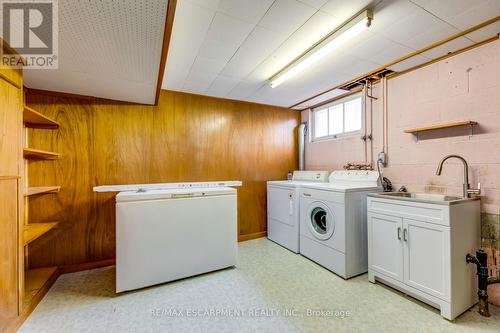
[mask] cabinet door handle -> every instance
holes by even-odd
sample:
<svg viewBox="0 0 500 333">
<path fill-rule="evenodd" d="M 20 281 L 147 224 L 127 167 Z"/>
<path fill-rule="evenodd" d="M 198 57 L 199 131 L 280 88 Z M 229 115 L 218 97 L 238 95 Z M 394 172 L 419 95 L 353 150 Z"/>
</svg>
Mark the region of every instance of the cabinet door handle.
<svg viewBox="0 0 500 333">
<path fill-rule="evenodd" d="M 397 236 L 398 240 L 401 240 L 401 227 L 398 227 L 397 230 Z"/>
<path fill-rule="evenodd" d="M 403 239 L 406 243 L 408 241 L 408 237 L 407 236 L 408 232 L 406 228 L 404 228 L 403 233 Z"/>
</svg>

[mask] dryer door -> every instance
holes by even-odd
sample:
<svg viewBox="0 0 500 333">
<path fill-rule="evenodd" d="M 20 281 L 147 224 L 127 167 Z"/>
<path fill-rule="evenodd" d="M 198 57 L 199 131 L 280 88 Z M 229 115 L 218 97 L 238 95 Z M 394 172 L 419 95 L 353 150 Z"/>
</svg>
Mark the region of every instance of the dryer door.
<svg viewBox="0 0 500 333">
<path fill-rule="evenodd" d="M 320 240 L 326 240 L 330 238 L 333 234 L 335 229 L 335 217 L 327 205 L 319 201 L 315 201 L 310 204 L 308 213 L 309 219 L 308 227 L 311 233 L 314 237 Z"/>
</svg>

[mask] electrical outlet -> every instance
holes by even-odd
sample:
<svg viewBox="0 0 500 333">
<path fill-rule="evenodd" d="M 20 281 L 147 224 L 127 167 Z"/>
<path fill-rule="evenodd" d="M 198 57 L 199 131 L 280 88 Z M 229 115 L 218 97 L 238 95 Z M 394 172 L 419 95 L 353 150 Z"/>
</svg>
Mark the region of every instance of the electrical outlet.
<svg viewBox="0 0 500 333">
<path fill-rule="evenodd" d="M 384 152 L 379 152 L 378 157 L 378 161 L 384 166 L 386 166 L 387 162 L 387 154 Z"/>
</svg>

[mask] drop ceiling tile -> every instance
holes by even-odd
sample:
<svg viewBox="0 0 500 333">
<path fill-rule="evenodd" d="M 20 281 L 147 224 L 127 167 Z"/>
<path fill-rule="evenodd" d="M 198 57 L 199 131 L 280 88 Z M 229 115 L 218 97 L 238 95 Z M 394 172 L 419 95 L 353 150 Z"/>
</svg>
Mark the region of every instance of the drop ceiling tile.
<svg viewBox="0 0 500 333">
<path fill-rule="evenodd" d="M 500 21 L 498 21 L 494 23 L 484 27 L 484 28 L 477 30 L 466 35 L 464 36 L 467 38 L 475 42 L 480 42 L 495 36 L 499 34 L 500 32 Z"/>
<path fill-rule="evenodd" d="M 225 76 L 223 75 L 219 75 L 212 83 L 210 87 L 207 89 L 206 93 L 212 96 L 224 97 L 225 96 L 242 80 L 232 77 Z"/>
<path fill-rule="evenodd" d="M 188 1 L 180 1 L 177 6 L 175 16 L 171 42 L 172 47 L 169 48 L 166 66 L 166 72 L 163 79 L 162 88 L 167 89 L 179 89 L 178 82 L 183 82 L 189 74 L 190 69 L 196 58 L 198 51 L 204 40 L 206 33 L 215 14 L 215 11 L 206 9 L 196 5 Z M 193 19 L 198 24 L 192 24 Z"/>
<path fill-rule="evenodd" d="M 379 53 L 372 55 L 370 58 L 371 61 L 384 65 L 397 59 L 410 53 L 414 51 L 414 50 L 410 48 L 397 43 L 393 43 L 390 47 Z"/>
<path fill-rule="evenodd" d="M 290 35 L 306 22 L 316 11 L 315 9 L 296 0 L 276 0 L 274 3 L 259 23 L 260 26 L 279 33 Z"/>
<path fill-rule="evenodd" d="M 334 16 L 344 22 L 348 20 L 359 12 L 366 8 L 373 0 L 351 0 L 347 1 L 343 0 L 329 0 L 321 9 L 321 10 L 330 14 Z"/>
<path fill-rule="evenodd" d="M 435 59 L 442 56 L 455 51 L 462 49 L 471 45 L 474 43 L 468 39 L 463 37 L 458 38 L 453 40 L 447 43 L 440 46 L 434 48 L 421 54 L 421 55 L 431 59 Z"/>
<path fill-rule="evenodd" d="M 198 56 L 194 62 L 192 66 L 191 71 L 200 72 L 214 73 L 217 74 L 223 69 L 227 62 L 223 59 L 212 59 L 200 56 Z"/>
<path fill-rule="evenodd" d="M 162 89 L 170 90 L 181 91 L 184 83 L 189 73 L 189 69 L 187 69 L 180 67 L 175 67 L 173 68 L 169 68 L 168 71 L 164 75 L 162 86 Z"/>
<path fill-rule="evenodd" d="M 370 58 L 370 55 L 379 53 L 392 47 L 396 44 L 396 43 L 380 35 L 376 34 L 373 34 L 365 40 L 360 43 L 358 43 L 350 48 L 346 50 L 346 53 L 353 55 L 359 58 L 368 59 Z"/>
<path fill-rule="evenodd" d="M 240 78 L 242 79 L 250 73 L 276 49 L 280 46 L 287 37 L 286 35 L 276 33 L 264 28 L 257 26 L 250 35 L 240 47 L 234 56 L 227 64 L 222 73 L 224 75 Z"/>
<path fill-rule="evenodd" d="M 255 24 L 260 21 L 263 16 L 271 6 L 274 0 L 254 0 L 250 1 L 246 0 L 221 0 L 218 9 L 218 11 L 244 21 Z"/>
<path fill-rule="evenodd" d="M 412 14 L 405 16 L 394 23 L 382 28 L 378 33 L 389 39 L 402 44 L 415 36 L 431 31 L 444 22 L 424 10 L 420 8 Z"/>
<path fill-rule="evenodd" d="M 255 25 L 234 18 L 225 14 L 217 12 L 210 27 L 203 44 L 198 54 L 201 56 L 212 59 L 224 59 L 228 60 L 236 51 L 241 44 L 253 29 Z M 187 43 L 190 39 L 190 35 L 186 35 Z"/>
<path fill-rule="evenodd" d="M 330 75 L 330 73 L 345 73 L 349 74 L 351 71 L 350 69 L 357 63 L 361 62 L 361 58 L 358 57 L 346 52 L 339 52 L 331 57 L 324 65 L 321 65 L 316 68 L 311 69 L 311 72 L 315 75 L 320 75 L 318 76 L 324 75 L 321 73 L 325 73 L 326 75 Z M 356 77 L 352 74 L 352 78 Z"/>
<path fill-rule="evenodd" d="M 187 1 L 191 2 L 191 3 L 201 7 L 215 11 L 218 8 L 220 0 L 180 0 L 182 1 L 178 1 L 177 5 Z"/>
<path fill-rule="evenodd" d="M 458 28 L 464 30 L 472 27 L 490 19 L 500 16 L 500 1 L 496 0 L 489 0 L 485 1 L 470 1 L 476 5 L 469 10 L 464 12 L 449 19 L 447 21 Z"/>
<path fill-rule="evenodd" d="M 342 73 L 348 74 L 351 78 L 354 78 L 363 75 L 372 71 L 380 67 L 380 64 L 368 60 L 360 59 L 350 66 L 342 70 Z"/>
<path fill-rule="evenodd" d="M 496 0 L 442 0 L 438 1 L 434 0 L 411 0 L 411 1 L 447 22 L 460 29 L 464 30 L 500 14 L 500 3 Z"/>
<path fill-rule="evenodd" d="M 410 58 L 394 65 L 387 67 L 389 69 L 397 72 L 399 71 L 403 71 L 412 67 L 420 65 L 427 62 L 432 60 L 428 58 L 420 55 L 416 55 L 416 56 Z"/>
<path fill-rule="evenodd" d="M 326 4 L 329 0 L 299 0 L 299 1 L 312 7 L 316 9 L 319 9 Z"/>
<path fill-rule="evenodd" d="M 340 25 L 340 21 L 328 14 L 318 11 L 302 26 L 279 46 L 271 56 L 266 59 L 250 74 L 249 79 L 255 79 L 266 80 L 288 64 L 298 57 Z"/>
<path fill-rule="evenodd" d="M 373 33 L 377 33 L 381 31 L 390 25 L 402 20 L 420 10 L 421 10 L 418 6 L 414 4 L 409 1 L 386 1 L 388 0 L 379 2 L 374 8 L 373 11 L 373 19 L 371 23 L 370 29 Z"/>
<path fill-rule="evenodd" d="M 217 76 L 217 74 L 213 73 L 201 72 L 197 72 L 191 71 L 183 86 L 183 91 L 197 93 L 202 93 L 206 91 L 210 86 Z"/>
<path fill-rule="evenodd" d="M 251 95 L 248 96 L 248 99 L 252 100 L 258 103 L 267 103 L 267 101 L 272 95 L 276 93 L 276 91 L 272 88 L 270 86 L 267 82 L 266 84 L 264 84 Z M 284 106 L 286 105 L 282 105 L 280 106 Z M 278 104 L 273 104 L 276 105 Z"/>
<path fill-rule="evenodd" d="M 265 82 L 257 81 L 241 81 L 225 96 L 232 99 L 243 100 L 248 100 L 248 97 L 252 95 L 262 86 L 266 84 Z"/>
<path fill-rule="evenodd" d="M 414 49 L 420 49 L 430 45 L 436 42 L 447 38 L 461 31 L 444 22 L 438 24 L 429 28 L 422 29 L 421 33 L 417 34 L 408 40 L 402 43 L 407 46 Z"/>
</svg>

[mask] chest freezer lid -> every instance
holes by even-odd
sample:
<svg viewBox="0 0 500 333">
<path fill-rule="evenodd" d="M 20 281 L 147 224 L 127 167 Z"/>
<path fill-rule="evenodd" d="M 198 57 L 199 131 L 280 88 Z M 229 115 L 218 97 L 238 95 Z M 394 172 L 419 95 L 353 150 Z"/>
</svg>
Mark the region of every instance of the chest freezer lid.
<svg viewBox="0 0 500 333">
<path fill-rule="evenodd" d="M 121 192 L 116 195 L 116 202 L 121 202 L 140 201 L 147 200 L 192 198 L 197 197 L 205 197 L 227 195 L 236 195 L 236 189 L 228 187 L 219 187 L 217 188 L 203 188 L 181 189 L 150 190 L 142 191 L 127 191 Z"/>
</svg>

